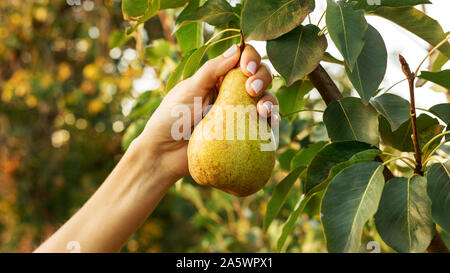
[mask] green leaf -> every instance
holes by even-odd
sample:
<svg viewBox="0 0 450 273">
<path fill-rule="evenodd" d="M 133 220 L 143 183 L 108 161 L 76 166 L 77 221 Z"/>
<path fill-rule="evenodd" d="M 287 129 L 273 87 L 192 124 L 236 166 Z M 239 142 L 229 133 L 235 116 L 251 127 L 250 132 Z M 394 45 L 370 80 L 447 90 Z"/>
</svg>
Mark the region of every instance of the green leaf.
<svg viewBox="0 0 450 273">
<path fill-rule="evenodd" d="M 371 100 L 371 104 L 376 108 L 378 112 L 386 118 L 389 122 L 393 131 L 397 130 L 400 125 L 410 119 L 409 111 L 410 111 L 410 102 L 401 97 L 397 95 L 387 93 L 376 97 Z"/>
<path fill-rule="evenodd" d="M 145 116 L 151 115 L 161 103 L 162 99 L 159 95 L 157 95 L 156 91 L 148 91 L 144 93 L 143 93 L 138 97 L 136 105 L 133 108 L 129 115 L 129 119 L 134 119 Z"/>
<path fill-rule="evenodd" d="M 161 0 L 160 7 L 160 9 L 168 9 L 181 7 L 185 5 L 190 0 Z"/>
<path fill-rule="evenodd" d="M 269 1 L 247 0 L 244 5 L 241 18 L 241 27 L 246 41 L 251 40 L 261 40 L 261 41 L 274 39 L 290 31 L 302 23 L 309 13 L 313 11 L 315 7 L 315 3 L 314 0 L 285 0 Z"/>
<path fill-rule="evenodd" d="M 181 51 L 184 55 L 190 52 L 195 49 L 200 48 L 204 44 L 203 29 L 203 23 L 191 22 L 193 23 L 187 23 L 177 29 L 176 34 L 177 41 Z M 185 16 L 196 10 L 200 4 L 200 0 L 191 0 L 184 10 L 180 13 L 179 17 Z"/>
<path fill-rule="evenodd" d="M 377 146 L 379 141 L 378 132 L 378 112 L 370 105 L 364 105 L 360 98 L 348 97 L 330 103 L 324 112 L 323 119 L 327 129 L 328 135 L 333 141 L 346 140 L 355 140 L 372 144 Z"/>
<path fill-rule="evenodd" d="M 336 58 L 329 53 L 327 52 L 325 52 L 323 57 L 322 61 L 326 62 L 331 63 L 342 65 L 344 65 L 344 61 L 342 61 Z"/>
<path fill-rule="evenodd" d="M 444 164 L 440 163 L 434 164 L 430 167 L 426 175 L 427 179 L 427 193 L 430 198 L 432 203 L 431 207 L 432 215 L 433 220 L 447 232 L 450 233 L 450 219 L 449 215 L 450 209 L 450 159 Z"/>
<path fill-rule="evenodd" d="M 348 76 L 354 87 L 362 99 L 367 103 L 377 90 L 385 75 L 387 64 L 387 52 L 383 39 L 377 30 L 369 24 L 365 36 L 365 43 L 363 49 L 358 57 L 353 70 L 351 71 L 346 65 L 346 73 Z"/>
<path fill-rule="evenodd" d="M 379 129 L 381 138 L 384 143 L 385 144 L 404 152 L 413 152 L 414 150 L 412 139 L 411 140 L 412 130 L 411 121 L 409 120 L 405 122 L 394 132 L 392 132 L 391 127 L 389 123 L 384 117 L 380 116 L 379 119 Z M 429 116 L 425 114 L 421 114 L 417 119 L 417 124 L 419 143 L 420 147 L 422 147 L 432 138 L 438 134 L 441 133 L 444 127 L 440 125 L 438 120 Z M 441 138 L 434 140 L 433 145 L 430 145 L 429 149 L 432 149 L 439 143 Z"/>
<path fill-rule="evenodd" d="M 448 89 L 450 89 L 450 71 L 449 69 L 441 71 L 437 72 L 435 72 L 421 71 L 421 73 L 418 77 L 432 82 L 442 86 Z"/>
<path fill-rule="evenodd" d="M 293 212 L 292 212 L 287 220 L 283 226 L 280 236 L 277 241 L 277 250 L 280 251 L 283 247 L 288 236 L 291 232 L 295 225 L 298 219 L 298 218 L 303 211 L 310 200 L 315 194 L 316 193 L 310 195 L 306 195 L 308 196 L 302 195 L 300 198 Z"/>
<path fill-rule="evenodd" d="M 185 21 L 197 22 L 201 22 L 203 21 L 208 23 L 208 24 L 216 26 L 225 24 L 232 20 L 235 16 L 232 9 L 231 5 L 225 0 L 208 0 L 204 5 L 193 11 L 187 14 L 180 15 L 177 20 L 178 24 Z"/>
<path fill-rule="evenodd" d="M 229 31 L 222 34 L 217 37 L 217 41 L 221 39 L 225 39 L 227 39 L 222 41 L 210 46 L 208 50 L 208 55 L 209 59 L 215 58 L 216 57 L 224 53 L 227 49 L 231 47 L 232 45 L 237 44 L 240 42 L 240 37 L 230 38 L 228 38 L 237 34 L 238 33 Z M 216 33 L 217 31 L 221 31 L 222 29 L 216 27 L 215 29 Z"/>
<path fill-rule="evenodd" d="M 308 193 L 316 186 L 322 182 L 327 179 L 330 171 L 336 164 L 349 160 L 353 155 L 357 153 L 371 148 L 371 145 L 362 142 L 354 141 L 345 141 L 341 142 L 337 141 L 329 144 L 322 148 L 314 157 L 308 167 L 306 173 L 306 178 L 304 184 L 304 191 Z"/>
<path fill-rule="evenodd" d="M 141 134 L 144 129 L 148 119 L 142 118 L 134 122 L 129 125 L 124 134 L 122 140 L 122 147 L 124 151 L 127 150 L 132 141 Z"/>
<path fill-rule="evenodd" d="M 292 149 L 289 149 L 278 155 L 278 159 L 281 168 L 288 171 L 290 170 L 291 162 L 292 159 L 296 152 L 296 151 Z"/>
<path fill-rule="evenodd" d="M 399 7 L 412 6 L 422 4 L 430 4 L 432 3 L 428 0 L 376 0 L 354 0 L 352 1 L 357 3 L 354 6 L 355 9 L 364 9 L 368 11 L 374 10 L 382 6 L 391 7 Z"/>
<path fill-rule="evenodd" d="M 140 17 L 143 16 L 146 11 L 149 7 L 149 1 L 147 0 L 123 0 L 122 3 L 122 12 L 125 20 L 136 20 Z"/>
<path fill-rule="evenodd" d="M 373 12 L 373 14 L 383 17 L 395 23 L 418 36 L 430 44 L 435 46 L 445 39 L 446 35 L 438 22 L 416 8 L 410 7 L 390 8 L 392 7 L 380 7 Z M 450 43 L 446 43 L 439 47 L 439 49 L 443 54 L 450 58 Z"/>
<path fill-rule="evenodd" d="M 171 45 L 167 40 L 163 39 L 157 39 L 152 41 L 151 45 L 145 48 L 144 53 L 145 58 L 153 65 L 157 65 L 163 62 L 165 56 L 166 57 L 170 57 L 172 54 L 173 50 Z"/>
<path fill-rule="evenodd" d="M 369 149 L 360 152 L 354 153 L 349 160 L 339 163 L 332 167 L 327 178 L 321 182 L 309 191 L 308 190 L 308 194 L 321 191 L 327 188 L 331 180 L 342 170 L 348 167 L 358 163 L 372 161 L 382 152 L 378 149 Z"/>
<path fill-rule="evenodd" d="M 291 190 L 294 184 L 297 180 L 301 172 L 305 171 L 305 167 L 300 167 L 295 169 L 287 176 L 281 181 L 277 184 L 272 194 L 272 196 L 267 205 L 267 207 L 263 225 L 265 230 L 269 227 L 270 224 L 273 220 L 278 214 L 285 202 L 289 193 Z"/>
<path fill-rule="evenodd" d="M 448 62 L 449 58 L 440 52 L 437 52 L 437 56 L 434 58 L 433 59 L 431 69 L 430 71 L 432 72 L 436 72 L 440 71 L 444 64 L 445 64 Z"/>
<path fill-rule="evenodd" d="M 178 64 L 173 73 L 170 75 L 166 84 L 166 93 L 168 93 L 180 80 L 181 79 L 184 68 L 187 61 L 187 60 L 193 52 L 192 50 L 191 52 L 186 55 L 185 59 Z"/>
<path fill-rule="evenodd" d="M 202 60 L 208 48 L 206 45 L 204 45 L 196 50 L 189 56 L 183 69 L 183 79 L 186 79 L 190 77 L 198 70 L 201 65 Z"/>
<path fill-rule="evenodd" d="M 427 182 L 425 178 L 420 176 L 415 175 L 410 178 L 393 178 L 385 185 L 378 210 L 375 216 L 375 221 L 376 227 L 383 241 L 395 250 L 399 252 L 421 252 L 425 251 L 434 235 L 434 225 L 431 216 L 431 202 L 426 192 Z"/>
<path fill-rule="evenodd" d="M 328 252 L 357 252 L 360 246 L 363 227 L 367 220 L 373 216 L 377 210 L 379 201 L 383 190 L 384 182 L 384 178 L 382 173 L 384 168 L 382 164 L 378 162 L 363 162 L 351 166 L 339 172 L 330 183 L 323 198 L 321 209 L 323 226 L 327 243 Z"/>
<path fill-rule="evenodd" d="M 430 112 L 434 114 L 447 124 L 450 123 L 450 103 L 441 103 L 443 104 L 439 104 L 435 105 L 429 109 Z"/>
<path fill-rule="evenodd" d="M 350 71 L 353 71 L 356 61 L 362 50 L 364 45 L 364 35 L 368 27 L 368 25 L 365 19 L 363 10 L 354 10 L 351 6 L 351 4 L 342 1 L 336 2 L 333 0 L 327 0 L 326 22 L 330 36 L 336 46 L 343 56 L 347 66 Z"/>
<path fill-rule="evenodd" d="M 110 48 L 120 47 L 122 46 L 129 40 L 133 37 L 129 35 L 127 35 L 121 31 L 115 30 L 110 36 L 108 42 L 109 49 Z"/>
<path fill-rule="evenodd" d="M 321 141 L 316 143 L 310 144 L 307 148 L 303 148 L 292 158 L 291 163 L 291 169 L 294 169 L 303 166 L 303 167 L 307 167 L 316 154 L 328 143 L 324 141 Z"/>
<path fill-rule="evenodd" d="M 318 36 L 320 29 L 314 25 L 301 26 L 301 25 L 291 31 L 276 39 L 268 41 L 266 46 L 269 59 L 275 68 L 284 78 L 289 86 L 294 82 L 303 78 L 314 70 L 319 64 L 327 47 L 327 41 L 324 35 Z"/>
<path fill-rule="evenodd" d="M 279 102 L 279 111 L 282 116 L 285 116 L 301 110 L 305 106 L 309 99 L 305 99 L 305 95 L 314 88 L 310 81 L 306 80 L 301 80 L 296 82 L 289 87 L 285 86 L 280 87 L 276 93 L 276 96 Z"/>
</svg>

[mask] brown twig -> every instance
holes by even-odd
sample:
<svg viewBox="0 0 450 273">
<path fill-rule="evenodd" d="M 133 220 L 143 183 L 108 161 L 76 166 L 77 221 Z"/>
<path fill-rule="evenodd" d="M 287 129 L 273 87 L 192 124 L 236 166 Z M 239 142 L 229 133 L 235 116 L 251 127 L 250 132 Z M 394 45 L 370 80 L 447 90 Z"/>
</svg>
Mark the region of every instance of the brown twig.
<svg viewBox="0 0 450 273">
<path fill-rule="evenodd" d="M 241 38 L 239 47 L 240 49 L 240 54 L 239 59 L 237 63 L 236 68 L 240 66 L 240 60 L 243 52 L 245 48 L 245 41 L 242 30 L 240 30 L 240 38 Z"/>
<path fill-rule="evenodd" d="M 399 55 L 399 60 L 401 64 L 403 73 L 406 75 L 409 84 L 410 94 L 410 113 L 412 128 L 413 133 L 412 138 L 414 146 L 416 164 L 415 173 L 423 176 L 422 165 L 422 152 L 419 145 L 418 136 L 415 104 L 414 87 L 415 75 L 412 73 L 408 64 L 402 55 Z"/>
<path fill-rule="evenodd" d="M 322 98 L 327 105 L 336 100 L 343 98 L 341 93 L 333 81 L 323 67 L 319 64 L 317 68 L 312 72 L 308 76 L 308 78 L 320 94 Z"/>
</svg>

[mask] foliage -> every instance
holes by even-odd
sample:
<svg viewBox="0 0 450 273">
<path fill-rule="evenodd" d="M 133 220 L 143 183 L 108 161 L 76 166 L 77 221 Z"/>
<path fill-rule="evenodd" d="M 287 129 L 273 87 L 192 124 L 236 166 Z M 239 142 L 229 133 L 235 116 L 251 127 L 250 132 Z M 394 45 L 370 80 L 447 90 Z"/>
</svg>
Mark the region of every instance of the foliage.
<svg viewBox="0 0 450 273">
<path fill-rule="evenodd" d="M 241 28 L 245 40 L 266 41 L 267 58 L 278 72 L 269 91 L 276 95 L 280 103 L 281 122 L 277 164 L 271 180 L 263 190 L 248 198 L 239 199 L 218 191 L 198 186 L 189 176 L 176 183 L 150 218 L 125 246 L 124 251 L 221 251 L 352 252 L 365 251 L 365 242 L 381 241 L 383 251 L 420 252 L 425 250 L 437 231 L 445 236 L 448 231 L 449 162 L 444 143 L 449 140 L 450 106 L 446 103 L 435 105 L 417 118 L 419 145 L 423 153 L 421 174 L 416 174 L 409 101 L 379 88 L 387 67 L 386 47 L 382 35 L 366 21 L 366 15 L 378 15 L 401 26 L 440 51 L 429 71 L 422 71 L 418 77 L 448 88 L 448 70 L 440 70 L 448 60 L 450 46 L 440 24 L 413 5 L 430 3 L 422 0 L 398 1 L 383 0 L 379 6 L 368 5 L 364 0 L 329 1 L 323 22 L 311 22 L 305 19 L 316 9 L 314 0 L 277 1 L 267 0 L 226 1 L 222 0 L 196 0 L 106 1 L 70 7 L 66 3 L 42 1 L 1 1 L 0 12 L 11 15 L 0 18 L 0 85 L 1 89 L 0 112 L 0 168 L 0 251 L 29 251 L 76 211 L 103 180 L 132 140 L 137 136 L 166 93 L 180 81 L 193 75 L 204 61 L 219 55 L 232 44 L 239 42 Z M 334 77 L 344 97 L 327 105 L 320 99 L 309 94 L 315 90 L 308 76 L 322 61 L 340 65 L 345 74 L 342 78 Z M 336 58 L 327 53 L 327 35 L 342 55 Z M 386 172 L 392 172 L 396 178 L 386 179 Z"/>
</svg>

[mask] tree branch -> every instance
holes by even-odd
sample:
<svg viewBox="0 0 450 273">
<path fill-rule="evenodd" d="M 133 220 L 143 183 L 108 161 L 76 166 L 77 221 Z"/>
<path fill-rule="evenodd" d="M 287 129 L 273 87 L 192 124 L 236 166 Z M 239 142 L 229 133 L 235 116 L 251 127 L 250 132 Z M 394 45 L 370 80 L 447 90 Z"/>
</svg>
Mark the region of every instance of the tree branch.
<svg viewBox="0 0 450 273">
<path fill-rule="evenodd" d="M 343 98 L 342 94 L 337 87 L 323 67 L 319 64 L 317 68 L 312 72 L 308 76 L 308 78 L 320 94 L 322 98 L 327 105 L 336 100 Z"/>
<path fill-rule="evenodd" d="M 408 64 L 402 55 L 399 55 L 399 60 L 401 64 L 403 73 L 405 74 L 408 80 L 410 92 L 410 114 L 413 134 L 412 138 L 414 146 L 416 164 L 415 173 L 423 176 L 422 165 L 422 152 L 419 145 L 418 136 L 415 104 L 414 87 L 415 75 L 411 71 Z"/>
</svg>

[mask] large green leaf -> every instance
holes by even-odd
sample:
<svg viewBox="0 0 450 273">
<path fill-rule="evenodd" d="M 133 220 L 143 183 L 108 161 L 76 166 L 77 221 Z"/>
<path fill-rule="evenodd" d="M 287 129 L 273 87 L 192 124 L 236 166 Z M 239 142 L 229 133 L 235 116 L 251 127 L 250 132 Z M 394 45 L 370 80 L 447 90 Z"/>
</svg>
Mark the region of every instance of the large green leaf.
<svg viewBox="0 0 450 273">
<path fill-rule="evenodd" d="M 437 72 L 435 72 L 421 71 L 421 73 L 418 77 L 432 82 L 442 86 L 448 89 L 450 89 L 450 71 L 449 69 L 441 71 Z"/>
<path fill-rule="evenodd" d="M 387 64 L 387 53 L 384 40 L 376 29 L 369 24 L 365 36 L 365 43 L 363 49 L 358 57 L 353 70 L 351 71 L 346 65 L 346 73 L 348 76 L 354 87 L 362 99 L 367 103 L 377 90 L 385 75 Z"/>
<path fill-rule="evenodd" d="M 376 227 L 384 242 L 398 252 L 423 252 L 428 246 L 434 235 L 434 225 L 431 216 L 431 202 L 426 192 L 427 182 L 425 178 L 416 175 L 408 179 L 406 178 L 393 178 L 385 185 L 378 210 L 375 216 L 375 221 Z"/>
<path fill-rule="evenodd" d="M 446 35 L 438 22 L 419 10 L 413 7 L 402 7 L 398 8 L 384 7 L 380 7 L 373 12 L 373 14 L 383 17 L 395 23 L 418 36 L 430 44 L 435 46 L 447 37 Z M 446 43 L 438 48 L 440 51 L 450 59 L 450 43 Z"/>
<path fill-rule="evenodd" d="M 410 102 L 401 97 L 397 95 L 386 93 L 372 99 L 371 104 L 376 108 L 378 112 L 386 118 L 389 122 L 393 131 L 397 130 L 400 125 L 406 121 L 410 119 L 409 111 L 410 111 Z"/>
<path fill-rule="evenodd" d="M 216 26 L 225 24 L 232 20 L 235 16 L 232 9 L 231 5 L 225 0 L 208 0 L 204 5 L 193 11 L 187 14 L 183 14 L 178 17 L 177 22 L 180 23 L 186 21 L 197 21 L 201 22 L 203 21 L 208 23 L 208 24 Z"/>
<path fill-rule="evenodd" d="M 409 120 L 405 122 L 394 132 L 392 132 L 391 127 L 388 121 L 383 117 L 383 116 L 379 116 L 379 129 L 381 138 L 385 144 L 390 146 L 401 151 L 408 152 L 413 152 L 414 150 L 412 139 L 411 140 L 412 130 L 411 121 Z M 436 135 L 442 132 L 443 126 L 439 124 L 438 120 L 429 116 L 425 114 L 421 114 L 417 119 L 417 124 L 419 143 L 420 147 L 422 147 L 432 138 Z M 430 146 L 431 149 L 440 142 L 441 137 L 433 142 Z"/>
<path fill-rule="evenodd" d="M 327 188 L 331 180 L 342 170 L 348 167 L 358 163 L 372 161 L 382 152 L 378 149 L 370 149 L 358 152 L 351 156 L 352 157 L 348 160 L 337 164 L 331 168 L 327 178 L 319 184 L 317 185 L 306 193 L 310 194 L 314 192 L 318 192 L 323 190 Z"/>
<path fill-rule="evenodd" d="M 288 195 L 294 184 L 297 180 L 301 172 L 305 171 L 305 167 L 299 167 L 294 170 L 287 176 L 281 181 L 277 184 L 272 194 L 272 196 L 267 205 L 267 207 L 263 225 L 265 230 L 268 228 L 270 224 L 277 215 L 287 199 Z"/>
<path fill-rule="evenodd" d="M 285 0 L 269 1 L 247 0 L 242 11 L 241 26 L 245 39 L 246 40 L 269 40 L 274 39 L 290 31 L 302 23 L 309 13 L 313 11 L 315 7 L 315 0 Z"/>
<path fill-rule="evenodd" d="M 371 145 L 362 142 L 354 141 L 337 141 L 329 144 L 322 148 L 315 156 L 312 160 L 307 169 L 306 174 L 306 178 L 304 184 L 304 190 L 307 194 L 313 188 L 325 180 L 326 180 L 332 167 L 339 163 L 349 160 L 353 155 L 357 153 L 365 150 L 370 149 Z"/>
<path fill-rule="evenodd" d="M 324 195 L 321 208 L 322 220 L 326 238 L 328 251 L 333 252 L 358 252 L 361 242 L 362 230 L 365 223 L 374 215 L 377 210 L 383 189 L 384 183 L 384 178 L 382 173 L 384 168 L 382 164 L 378 162 L 363 162 L 351 166 L 339 172 L 330 183 Z"/>
<path fill-rule="evenodd" d="M 364 105 L 360 98 L 346 97 L 345 98 L 331 102 L 326 109 L 323 116 L 323 120 L 326 126 L 329 137 L 334 141 L 355 140 L 372 144 L 377 146 L 379 141 L 378 132 L 378 114 L 374 107 L 370 105 Z"/>
<path fill-rule="evenodd" d="M 434 164 L 430 167 L 427 173 L 427 193 L 430 198 L 432 203 L 431 207 L 433 220 L 445 230 L 450 234 L 450 165 L 450 159 L 444 164 L 440 163 Z"/>
<path fill-rule="evenodd" d="M 295 225 L 299 217 L 303 211 L 310 200 L 316 193 L 314 193 L 310 195 L 302 195 L 299 200 L 293 212 L 292 212 L 287 220 L 283 226 L 280 236 L 277 241 L 277 250 L 280 251 L 283 247 L 287 238 L 291 232 Z"/>
<path fill-rule="evenodd" d="M 302 149 L 292 158 L 291 163 L 291 169 L 293 169 L 297 168 L 301 166 L 307 167 L 316 154 L 328 143 L 324 141 L 319 141 L 319 142 L 311 144 L 307 147 Z"/>
<path fill-rule="evenodd" d="M 344 58 L 347 66 L 350 71 L 353 71 L 356 61 L 362 50 L 364 45 L 364 36 L 367 29 L 368 25 L 365 19 L 363 10 L 354 10 L 351 6 L 351 4 L 342 1 L 336 2 L 333 0 L 327 0 L 326 22 L 329 32 L 331 38 Z"/>
<path fill-rule="evenodd" d="M 288 85 L 303 78 L 314 70 L 319 64 L 322 59 L 327 46 L 327 41 L 324 35 L 318 35 L 320 29 L 314 25 L 301 26 L 301 25 L 288 33 L 274 40 L 267 41 L 267 53 L 271 62 L 275 68 L 284 78 Z"/>
<path fill-rule="evenodd" d="M 276 96 L 279 102 L 279 111 L 282 116 L 285 116 L 296 112 L 301 110 L 307 104 L 308 100 L 305 96 L 308 92 L 314 88 L 310 81 L 306 80 L 301 80 L 296 82 L 290 86 L 283 86 L 278 89 L 276 93 Z"/>
<path fill-rule="evenodd" d="M 203 23 L 199 22 L 192 22 L 184 24 L 177 29 L 176 34 L 177 41 L 181 51 L 184 55 L 189 52 L 195 49 L 199 48 L 204 44 L 203 29 Z M 184 10 L 180 13 L 179 17 L 187 16 L 189 14 L 194 11 L 198 8 L 200 4 L 200 0 L 191 0 Z"/>
</svg>

